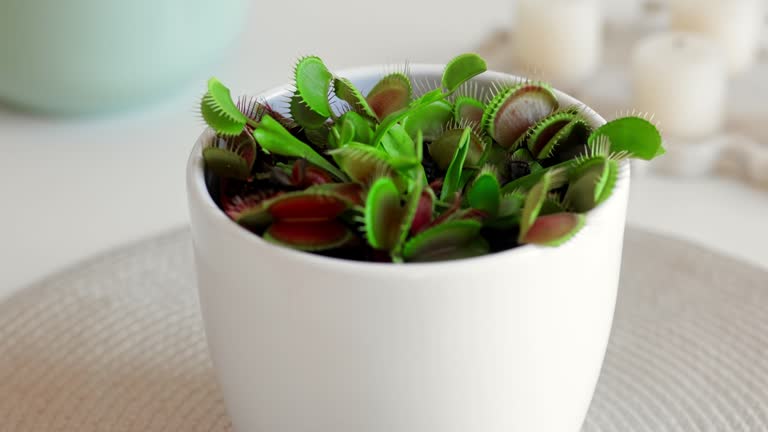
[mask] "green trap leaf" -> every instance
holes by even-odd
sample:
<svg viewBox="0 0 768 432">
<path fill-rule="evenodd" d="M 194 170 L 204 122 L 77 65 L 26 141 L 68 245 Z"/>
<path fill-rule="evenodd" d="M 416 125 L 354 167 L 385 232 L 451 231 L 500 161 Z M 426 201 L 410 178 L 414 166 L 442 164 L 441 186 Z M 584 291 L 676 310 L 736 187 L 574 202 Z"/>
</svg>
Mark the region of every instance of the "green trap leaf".
<svg viewBox="0 0 768 432">
<path fill-rule="evenodd" d="M 353 238 L 353 234 L 343 223 L 334 220 L 326 221 L 301 221 L 297 222 L 285 221 L 279 221 L 272 224 L 264 234 L 264 239 L 270 242 L 295 249 L 306 251 L 321 251 L 335 249 L 345 245 Z"/>
<path fill-rule="evenodd" d="M 368 104 L 375 113 L 377 118 L 381 120 L 394 113 L 408 106 L 412 95 L 412 89 L 410 81 L 408 77 L 401 73 L 395 73 L 386 76 L 371 90 L 366 99 Z"/>
<path fill-rule="evenodd" d="M 292 119 L 303 128 L 308 129 L 316 129 L 322 126 L 329 118 L 317 113 L 311 109 L 305 104 L 300 96 L 294 95 L 291 99 L 290 106 L 289 108 Z"/>
<path fill-rule="evenodd" d="M 486 107 L 483 118 L 483 125 L 488 134 L 501 146 L 507 148 L 512 148 L 528 130 L 544 118 L 554 112 L 558 106 L 558 101 L 552 90 L 548 86 L 541 84 L 524 84 L 504 90 L 497 94 Z"/>
<path fill-rule="evenodd" d="M 422 191 L 416 212 L 410 227 L 410 234 L 415 235 L 421 232 L 431 224 L 433 220 L 435 196 L 431 189 L 425 187 Z"/>
<path fill-rule="evenodd" d="M 455 155 L 466 129 L 460 129 L 456 128 L 447 130 L 429 145 L 429 151 L 430 155 L 440 169 L 444 171 L 447 170 Z M 482 138 L 472 131 L 470 135 L 470 139 L 466 161 L 468 166 L 477 166 L 482 158 L 486 148 L 486 144 Z"/>
<path fill-rule="evenodd" d="M 342 214 L 349 206 L 348 201 L 336 195 L 325 192 L 320 189 L 309 189 L 307 190 L 282 194 L 266 203 L 265 207 L 274 220 L 289 221 L 321 221 L 334 219 Z"/>
<path fill-rule="evenodd" d="M 618 163 L 614 160 L 603 157 L 598 157 L 586 161 L 573 169 L 572 179 L 565 196 L 565 201 L 572 210 L 582 213 L 591 210 L 611 196 L 618 177 Z"/>
<path fill-rule="evenodd" d="M 243 157 L 234 152 L 227 149 L 214 147 L 210 147 L 203 150 L 203 157 L 206 169 L 221 177 L 245 180 L 250 178 L 251 168 Z"/>
<path fill-rule="evenodd" d="M 566 213 L 558 213 L 539 217 L 522 238 L 520 242 L 531 244 L 554 247 L 559 246 L 565 243 L 575 236 L 584 226 L 587 218 L 582 214 Z"/>
<path fill-rule="evenodd" d="M 361 92 L 346 78 L 337 78 L 334 82 L 334 90 L 336 95 L 350 105 L 354 111 L 371 119 L 376 120 L 377 116 Z"/>
<path fill-rule="evenodd" d="M 561 171 L 546 171 L 537 184 L 528 192 L 522 212 L 520 223 L 520 230 L 519 241 L 522 242 L 530 228 L 531 228 L 538 217 L 547 198 L 549 191 L 555 187 L 559 186 L 563 181 Z"/>
<path fill-rule="evenodd" d="M 328 96 L 333 75 L 328 70 L 320 58 L 313 56 L 308 56 L 299 60 L 295 69 L 295 82 L 297 90 L 296 93 L 309 108 L 320 116 L 328 119 L 332 114 Z"/>
<path fill-rule="evenodd" d="M 368 193 L 365 209 L 365 223 L 367 238 L 370 245 L 375 249 L 387 251 L 393 251 L 399 243 L 403 218 L 403 211 L 401 205 L 401 195 L 393 180 L 387 177 L 381 177 L 373 183 Z"/>
<path fill-rule="evenodd" d="M 211 78 L 208 82 L 208 90 L 202 98 L 200 106 L 201 113 L 205 121 L 217 134 L 227 136 L 236 136 L 242 133 L 247 122 L 246 116 L 238 109 L 231 96 L 229 89 L 225 86 L 216 78 Z"/>
<path fill-rule="evenodd" d="M 354 181 L 365 184 L 369 182 L 377 176 L 391 176 L 395 171 L 392 159 L 387 153 L 380 149 L 368 145 L 357 143 L 350 143 L 342 147 L 329 152 L 333 157 L 341 169 Z"/>
<path fill-rule="evenodd" d="M 384 137 L 380 145 L 383 150 L 390 156 L 403 158 L 414 159 L 416 158 L 416 147 L 414 141 L 402 126 L 398 124 L 393 126 Z"/>
<path fill-rule="evenodd" d="M 309 146 L 301 141 L 284 128 L 279 122 L 268 115 L 265 115 L 258 127 L 254 130 L 253 135 L 260 146 L 267 152 L 289 157 L 302 158 L 332 174 L 339 179 L 345 179 L 344 174 Z"/>
<path fill-rule="evenodd" d="M 499 209 L 501 202 L 501 188 L 496 175 L 492 170 L 485 168 L 475 179 L 468 192 L 467 196 L 469 205 L 474 208 L 482 211 L 492 217 L 498 214 Z"/>
<path fill-rule="evenodd" d="M 651 160 L 665 152 L 662 143 L 662 138 L 657 128 L 651 122 L 639 117 L 627 117 L 617 119 L 607 123 L 600 127 L 591 134 L 589 138 L 589 145 L 592 146 L 598 142 L 601 136 L 609 137 L 611 144 L 611 152 L 617 153 L 622 152 L 628 152 L 634 157 L 646 160 Z"/>
<path fill-rule="evenodd" d="M 448 102 L 444 100 L 440 100 L 429 104 L 411 115 L 404 121 L 405 128 L 412 138 L 415 138 L 418 131 L 421 130 L 425 140 L 432 141 L 441 135 L 446 126 L 453 117 L 453 106 Z"/>
<path fill-rule="evenodd" d="M 489 250 L 488 244 L 480 237 L 481 223 L 475 220 L 452 220 L 430 228 L 409 240 L 405 245 L 403 252 L 403 256 L 406 261 L 417 262 L 423 262 L 467 258 L 487 254 Z"/>
<path fill-rule="evenodd" d="M 357 183 L 325 183 L 327 184 L 316 185 L 311 187 L 306 191 L 319 191 L 327 194 L 331 194 L 348 202 L 348 206 L 359 206 L 363 204 L 363 189 L 361 185 Z"/>
<path fill-rule="evenodd" d="M 457 123 L 466 122 L 479 125 L 482 123 L 483 114 L 486 106 L 478 100 L 467 96 L 461 96 L 456 99 L 454 106 L 454 118 Z"/>
<path fill-rule="evenodd" d="M 291 175 L 290 180 L 292 185 L 296 187 L 305 188 L 317 185 L 331 183 L 333 180 L 330 174 L 323 170 L 315 166 L 308 163 L 303 159 L 296 160 L 291 169 Z"/>
<path fill-rule="evenodd" d="M 345 113 L 340 117 L 339 121 L 342 125 L 342 129 L 347 128 L 353 130 L 352 138 L 349 142 L 356 142 L 366 144 L 370 143 L 373 137 L 374 132 L 372 123 L 364 117 L 356 112 L 350 111 Z"/>
<path fill-rule="evenodd" d="M 460 189 L 462 173 L 468 152 L 472 134 L 472 130 L 468 127 L 463 132 L 458 143 L 458 146 L 446 173 L 440 199 L 445 200 L 455 195 Z"/>
<path fill-rule="evenodd" d="M 442 79 L 442 86 L 449 92 L 453 92 L 464 83 L 474 77 L 486 71 L 487 67 L 485 60 L 476 54 L 471 53 L 467 53 L 458 56 L 451 60 L 447 65 L 444 71 Z"/>
</svg>

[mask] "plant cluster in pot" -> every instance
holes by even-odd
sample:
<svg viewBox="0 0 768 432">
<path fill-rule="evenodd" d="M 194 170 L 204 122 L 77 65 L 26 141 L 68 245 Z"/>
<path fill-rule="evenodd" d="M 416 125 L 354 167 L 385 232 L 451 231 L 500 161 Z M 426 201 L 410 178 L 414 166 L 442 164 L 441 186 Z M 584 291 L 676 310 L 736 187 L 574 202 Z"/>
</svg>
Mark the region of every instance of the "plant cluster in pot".
<svg viewBox="0 0 768 432">
<path fill-rule="evenodd" d="M 650 159 L 664 153 L 657 127 L 640 117 L 627 117 L 608 122 L 574 99 L 544 84 L 488 71 L 482 57 L 464 53 L 444 66 L 413 65 L 382 77 L 377 67 L 332 74 L 318 57 L 305 57 L 296 64 L 294 84 L 235 102 L 226 86 L 212 78 L 200 107 L 209 128 L 198 141 L 189 162 L 187 180 L 200 298 L 211 354 L 233 424 L 238 431 L 299 432 L 451 432 L 578 431 L 588 408 L 606 348 L 616 297 L 629 184 L 627 157 Z"/>
</svg>

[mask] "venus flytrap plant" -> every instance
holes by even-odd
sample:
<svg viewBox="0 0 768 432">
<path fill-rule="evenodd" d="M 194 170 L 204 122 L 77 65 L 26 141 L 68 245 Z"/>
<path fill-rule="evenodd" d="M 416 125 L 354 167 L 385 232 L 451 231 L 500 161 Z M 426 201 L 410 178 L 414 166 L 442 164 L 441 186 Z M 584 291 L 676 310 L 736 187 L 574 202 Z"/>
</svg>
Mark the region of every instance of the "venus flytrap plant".
<svg viewBox="0 0 768 432">
<path fill-rule="evenodd" d="M 490 217 L 494 217 L 498 215 L 502 200 L 501 189 L 495 170 L 492 166 L 486 166 L 477 175 L 473 181 L 472 185 L 467 190 L 467 201 L 470 207 L 480 210 Z"/>
<path fill-rule="evenodd" d="M 477 125 L 481 125 L 485 108 L 485 104 L 479 100 L 469 96 L 460 96 L 455 100 L 453 113 L 455 122 L 461 122 L 465 121 L 473 123 Z"/>
<path fill-rule="evenodd" d="M 203 149 L 203 156 L 206 163 L 206 167 L 215 174 L 219 175 L 228 176 L 235 179 L 246 180 L 250 177 L 257 153 L 256 143 L 252 136 L 248 134 L 241 134 L 237 136 L 229 136 L 211 137 L 209 141 L 209 145 Z"/>
<path fill-rule="evenodd" d="M 334 92 L 336 96 L 347 103 L 353 111 L 368 118 L 368 119 L 375 120 L 377 116 L 376 112 L 369 105 L 365 96 L 346 78 L 337 77 L 334 81 Z"/>
<path fill-rule="evenodd" d="M 465 130 L 469 129 L 471 131 L 468 145 L 467 164 L 472 167 L 478 167 L 490 146 L 487 145 L 488 137 L 481 131 L 477 125 L 470 122 L 464 121 L 458 123 L 451 121 L 444 128 L 437 138 L 433 140 L 429 146 L 429 154 L 441 169 L 446 170 L 452 160 L 455 153 L 464 134 Z"/>
<path fill-rule="evenodd" d="M 200 108 L 201 114 L 206 123 L 221 136 L 236 136 L 241 134 L 248 122 L 248 118 L 240 110 L 233 101 L 231 95 L 230 90 L 215 78 L 211 78 L 208 82 L 208 89 L 201 101 Z"/>
<path fill-rule="evenodd" d="M 445 200 L 450 198 L 459 193 L 464 167 L 469 150 L 470 143 L 472 136 L 471 128 L 465 128 L 459 139 L 452 159 L 447 168 L 441 191 L 441 200 Z"/>
<path fill-rule="evenodd" d="M 556 97 L 548 85 L 540 83 L 525 83 L 507 88 L 502 88 L 486 106 L 482 119 L 483 127 L 492 138 L 500 145 L 505 148 L 515 148 L 527 131 L 541 120 L 555 111 L 559 105 Z"/>
<path fill-rule="evenodd" d="M 439 137 L 453 117 L 453 105 L 444 99 L 430 103 L 418 112 L 408 116 L 404 123 L 405 128 L 409 134 L 414 138 L 420 130 L 427 141 L 433 141 Z"/>
<path fill-rule="evenodd" d="M 295 68 L 294 74 L 296 91 L 295 96 L 303 102 L 309 110 L 326 119 L 333 114 L 328 96 L 333 76 L 328 70 L 322 60 L 314 56 L 308 56 L 300 59 Z"/>
<path fill-rule="evenodd" d="M 575 236 L 585 224 L 590 210 L 609 199 L 617 181 L 621 159 L 631 157 L 650 159 L 664 153 L 657 127 L 641 117 L 620 118 L 593 130 L 581 107 L 561 107 L 552 89 L 545 83 L 524 81 L 500 83 L 485 89 L 471 79 L 487 70 L 484 60 L 474 54 L 463 54 L 448 62 L 441 80 L 430 85 L 412 82 L 407 71 L 387 74 L 364 96 L 349 79 L 334 75 L 317 56 L 301 57 L 294 68 L 295 90 L 282 110 L 274 110 L 265 103 L 244 98 L 235 104 L 229 89 L 213 77 L 199 107 L 211 131 L 202 150 L 206 168 L 222 191 L 215 197 L 229 218 L 268 241 L 302 251 L 376 261 L 417 262 L 469 258 L 524 245 L 559 246 Z"/>
<path fill-rule="evenodd" d="M 393 113 L 405 108 L 411 100 L 413 91 L 409 77 L 402 73 L 394 73 L 386 76 L 372 89 L 366 97 L 367 102 L 376 115 L 377 119 L 382 119 Z"/>
</svg>

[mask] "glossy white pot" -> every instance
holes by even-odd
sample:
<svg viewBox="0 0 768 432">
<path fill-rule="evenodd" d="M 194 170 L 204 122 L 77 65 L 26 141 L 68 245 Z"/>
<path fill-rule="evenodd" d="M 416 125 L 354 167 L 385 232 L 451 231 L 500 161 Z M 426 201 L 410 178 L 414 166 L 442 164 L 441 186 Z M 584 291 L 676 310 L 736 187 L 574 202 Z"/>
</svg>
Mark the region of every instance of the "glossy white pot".
<svg viewBox="0 0 768 432">
<path fill-rule="evenodd" d="M 610 331 L 618 285 L 629 184 L 629 164 L 622 163 L 619 181 L 611 198 L 589 214 L 586 227 L 574 239 L 558 249 L 528 246 L 479 258 L 439 263 L 399 265 L 351 262 L 317 256 L 274 246 L 236 225 L 219 210 L 206 190 L 199 141 L 189 161 L 187 179 L 200 298 L 211 354 L 236 431 L 243 432 L 577 432 L 584 420 L 600 370 Z M 342 73 L 365 91 L 373 85 L 384 68 L 365 68 Z M 441 66 L 411 65 L 414 77 L 440 80 Z M 478 79 L 484 85 L 510 76 L 488 72 Z M 285 87 L 261 95 L 273 101 L 290 91 Z M 562 105 L 577 103 L 571 97 L 558 93 Z M 590 112 L 591 121 L 599 125 L 605 120 Z"/>
</svg>

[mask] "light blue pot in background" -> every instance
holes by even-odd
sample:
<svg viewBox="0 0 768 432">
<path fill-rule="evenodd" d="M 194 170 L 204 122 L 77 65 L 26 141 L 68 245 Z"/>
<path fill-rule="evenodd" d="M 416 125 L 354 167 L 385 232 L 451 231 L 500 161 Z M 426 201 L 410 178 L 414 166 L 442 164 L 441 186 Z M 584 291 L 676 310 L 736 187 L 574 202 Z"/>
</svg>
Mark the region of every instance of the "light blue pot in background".
<svg viewBox="0 0 768 432">
<path fill-rule="evenodd" d="M 242 0 L 0 0 L 0 98 L 3 102 L 30 110 L 64 114 L 95 113 L 123 109 L 161 98 L 177 91 L 192 80 L 207 73 L 206 67 L 221 58 L 243 27 L 248 1 Z"/>
</svg>

